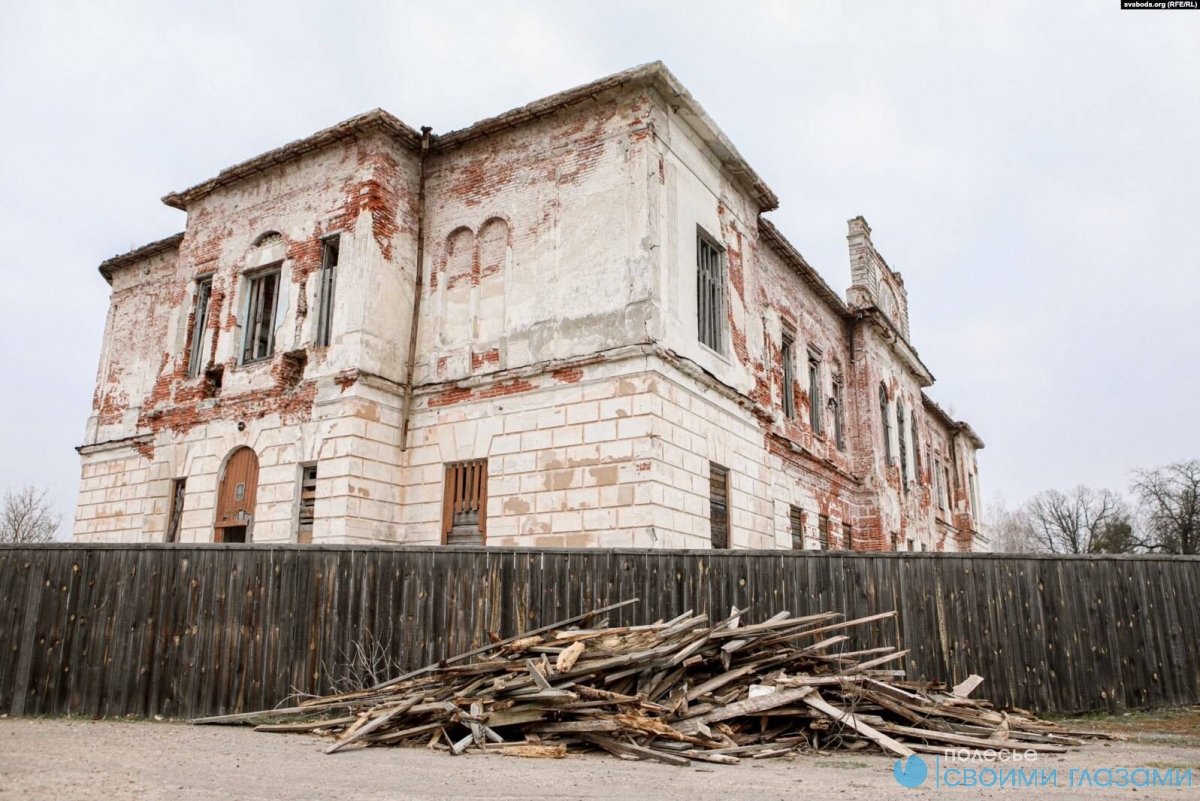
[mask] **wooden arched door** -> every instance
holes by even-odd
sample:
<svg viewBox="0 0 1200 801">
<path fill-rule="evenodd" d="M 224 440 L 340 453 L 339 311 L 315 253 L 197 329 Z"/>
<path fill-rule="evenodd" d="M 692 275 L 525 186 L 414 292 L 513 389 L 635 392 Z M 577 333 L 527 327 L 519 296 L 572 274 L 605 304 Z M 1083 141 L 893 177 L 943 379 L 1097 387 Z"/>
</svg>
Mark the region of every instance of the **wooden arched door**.
<svg viewBox="0 0 1200 801">
<path fill-rule="evenodd" d="M 239 447 L 228 456 L 220 477 L 214 535 L 214 541 L 231 543 L 248 542 L 251 536 L 258 478 L 258 461 L 254 450 L 248 447 Z"/>
</svg>

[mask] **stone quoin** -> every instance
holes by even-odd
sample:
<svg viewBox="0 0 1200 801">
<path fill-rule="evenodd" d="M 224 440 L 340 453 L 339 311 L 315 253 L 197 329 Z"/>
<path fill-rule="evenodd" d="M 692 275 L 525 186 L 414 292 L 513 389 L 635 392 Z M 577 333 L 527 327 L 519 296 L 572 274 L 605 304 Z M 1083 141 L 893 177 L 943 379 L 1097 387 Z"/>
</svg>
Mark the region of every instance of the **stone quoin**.
<svg viewBox="0 0 1200 801">
<path fill-rule="evenodd" d="M 953 419 L 923 393 L 935 380 L 910 342 L 906 285 L 881 257 L 862 216 L 849 221 L 850 288 L 843 299 L 764 215 L 778 199 L 676 78 L 654 62 L 445 134 L 414 130 L 383 110 L 372 111 L 228 169 L 163 201 L 187 214 L 184 232 L 100 264 L 112 291 L 94 397 L 81 454 L 82 476 L 74 534 L 77 541 L 461 544 L 675 548 L 984 550 L 976 453 L 984 444 L 968 425 Z"/>
</svg>

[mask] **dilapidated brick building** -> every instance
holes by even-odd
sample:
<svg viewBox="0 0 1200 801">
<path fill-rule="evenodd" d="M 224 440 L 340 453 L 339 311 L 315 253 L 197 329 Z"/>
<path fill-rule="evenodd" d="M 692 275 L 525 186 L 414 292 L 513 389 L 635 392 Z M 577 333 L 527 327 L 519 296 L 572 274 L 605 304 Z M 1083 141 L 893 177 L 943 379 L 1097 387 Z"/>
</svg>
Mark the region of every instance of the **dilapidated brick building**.
<svg viewBox="0 0 1200 801">
<path fill-rule="evenodd" d="M 233 167 L 163 201 L 187 214 L 185 232 L 104 262 L 99 270 L 113 287 L 92 413 L 86 431 L 75 536 L 82 541 L 487 543 L 499 545 L 966 550 L 982 548 L 976 456 L 980 438 L 925 397 L 933 378 L 910 342 L 905 283 L 877 252 L 864 218 L 848 223 L 852 285 L 843 299 L 763 215 L 778 199 L 673 75 L 657 62 L 615 75 L 447 134 L 415 130 L 383 111 L 373 111 Z"/>
</svg>

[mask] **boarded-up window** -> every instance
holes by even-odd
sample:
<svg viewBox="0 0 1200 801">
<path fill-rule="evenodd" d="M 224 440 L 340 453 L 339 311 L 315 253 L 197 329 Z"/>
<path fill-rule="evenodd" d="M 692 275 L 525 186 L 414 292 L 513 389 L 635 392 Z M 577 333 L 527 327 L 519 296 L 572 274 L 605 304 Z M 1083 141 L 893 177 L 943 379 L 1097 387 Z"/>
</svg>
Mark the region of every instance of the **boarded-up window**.
<svg viewBox="0 0 1200 801">
<path fill-rule="evenodd" d="M 700 342 L 719 353 L 724 353 L 725 307 L 725 265 L 723 249 L 701 232 L 697 232 L 697 283 L 698 337 Z"/>
<path fill-rule="evenodd" d="M 340 238 L 336 235 L 323 240 L 322 266 L 319 275 L 318 300 L 318 316 L 317 331 L 314 343 L 316 347 L 324 347 L 330 344 L 331 338 L 336 278 L 336 269 L 338 262 L 340 246 Z"/>
<path fill-rule="evenodd" d="M 803 539 L 804 519 L 804 512 L 799 506 L 791 505 L 789 509 L 789 518 L 791 541 L 791 546 L 793 550 L 802 550 L 804 547 Z"/>
<path fill-rule="evenodd" d="M 819 546 L 821 550 L 828 550 L 830 547 L 830 541 L 829 518 L 826 514 L 819 517 L 818 537 L 819 535 Z"/>
<path fill-rule="evenodd" d="M 808 363 L 810 406 L 810 426 L 814 434 L 820 434 L 822 430 L 822 421 L 821 416 L 822 408 L 822 397 L 820 383 L 820 357 L 814 353 L 810 353 Z"/>
<path fill-rule="evenodd" d="M 887 390 L 882 383 L 879 388 L 879 399 L 882 424 L 883 439 L 885 459 L 885 464 L 891 465 L 893 461 L 893 456 L 891 442 L 891 423 L 889 409 Z"/>
<path fill-rule="evenodd" d="M 785 416 L 789 419 L 795 418 L 794 371 L 794 338 L 785 333 L 782 339 L 781 355 L 782 365 L 782 387 L 783 409 Z"/>
<path fill-rule="evenodd" d="M 836 449 L 845 450 L 844 425 L 843 387 L 840 375 L 835 375 L 832 384 L 832 395 L 830 401 L 833 418 Z"/>
<path fill-rule="evenodd" d="M 728 506 L 729 492 L 728 469 L 715 463 L 710 463 L 710 508 L 711 548 L 729 548 Z"/>
<path fill-rule="evenodd" d="M 921 461 L 920 460 L 920 443 L 918 425 L 915 410 L 911 420 L 911 430 L 913 457 L 913 468 L 914 480 L 920 484 Z"/>
<path fill-rule="evenodd" d="M 208 324 L 212 285 L 212 278 L 197 280 L 188 368 L 188 377 L 197 377 L 200 373 L 204 356 L 203 347 L 204 333 Z"/>
<path fill-rule="evenodd" d="M 168 520 L 168 527 L 165 542 L 178 542 L 182 512 L 184 508 L 186 478 L 178 478 L 171 481 L 171 499 Z"/>
<path fill-rule="evenodd" d="M 945 498 L 943 488 L 941 469 L 940 461 L 935 459 L 932 466 L 932 471 L 934 483 L 934 490 L 937 504 L 941 508 L 945 508 Z"/>
<path fill-rule="evenodd" d="M 317 491 L 317 464 L 310 464 L 301 466 L 301 478 L 297 533 L 297 542 L 301 544 L 312 544 L 315 515 L 315 503 Z"/>
<path fill-rule="evenodd" d="M 267 359 L 273 354 L 274 346 L 275 319 L 280 271 L 274 270 L 250 278 L 246 322 L 245 337 L 242 361 L 246 363 Z"/>
<path fill-rule="evenodd" d="M 442 540 L 444 545 L 484 545 L 486 537 L 487 474 L 487 460 L 466 461 L 446 465 Z"/>
<path fill-rule="evenodd" d="M 848 550 L 853 550 L 854 546 L 853 539 L 853 530 L 850 523 L 843 522 L 842 527 L 842 548 Z"/>
</svg>

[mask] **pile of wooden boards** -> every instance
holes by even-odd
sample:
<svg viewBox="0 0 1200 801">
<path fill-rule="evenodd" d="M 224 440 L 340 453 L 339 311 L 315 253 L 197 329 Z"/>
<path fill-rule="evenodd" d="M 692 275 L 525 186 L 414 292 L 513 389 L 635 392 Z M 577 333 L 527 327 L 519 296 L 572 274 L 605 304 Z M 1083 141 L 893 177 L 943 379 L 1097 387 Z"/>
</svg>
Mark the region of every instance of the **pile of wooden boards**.
<svg viewBox="0 0 1200 801">
<path fill-rule="evenodd" d="M 691 613 L 646 625 L 609 627 L 605 612 L 634 603 L 634 599 L 497 642 L 360 691 L 308 699 L 290 708 L 202 719 L 196 723 L 259 722 L 255 730 L 269 732 L 313 732 L 332 738 L 326 754 L 351 746 L 426 745 L 456 754 L 475 748 L 522 756 L 563 756 L 569 748 L 599 748 L 623 758 L 647 759 L 685 767 L 692 760 L 726 763 L 804 753 L 878 748 L 893 755 L 1010 749 L 1058 753 L 1082 743 L 1072 733 L 1020 711 L 1002 712 L 968 696 L 982 680 L 974 676 L 952 690 L 932 683 L 907 681 L 897 667 L 908 652 L 889 646 L 847 652 L 848 631 L 857 627 L 893 625 L 894 611 L 847 621 L 833 612 L 793 618 L 786 611 L 758 624 L 742 624 L 746 609 L 715 622 Z"/>
</svg>

